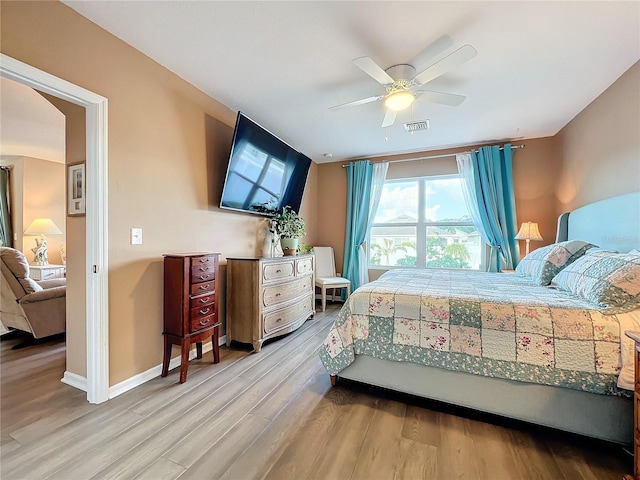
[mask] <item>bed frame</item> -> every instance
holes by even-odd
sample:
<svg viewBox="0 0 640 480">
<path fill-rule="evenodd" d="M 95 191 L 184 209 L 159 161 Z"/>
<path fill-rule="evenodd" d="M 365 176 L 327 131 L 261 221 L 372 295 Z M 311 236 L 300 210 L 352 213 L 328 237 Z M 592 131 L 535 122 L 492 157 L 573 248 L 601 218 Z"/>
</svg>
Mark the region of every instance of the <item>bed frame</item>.
<svg viewBox="0 0 640 480">
<path fill-rule="evenodd" d="M 624 444 L 633 444 L 633 426 L 634 412 L 632 398 L 596 394 L 560 387 L 533 384 L 452 371 L 410 363 L 387 361 L 359 354 L 353 363 L 339 373 L 339 377 L 497 415 L 613 442 Z M 588 241 L 604 249 L 625 252 L 640 247 L 640 192 L 634 192 L 594 203 L 561 215 L 558 221 L 557 241 L 576 239 Z M 331 380 L 335 384 L 337 376 Z"/>
</svg>

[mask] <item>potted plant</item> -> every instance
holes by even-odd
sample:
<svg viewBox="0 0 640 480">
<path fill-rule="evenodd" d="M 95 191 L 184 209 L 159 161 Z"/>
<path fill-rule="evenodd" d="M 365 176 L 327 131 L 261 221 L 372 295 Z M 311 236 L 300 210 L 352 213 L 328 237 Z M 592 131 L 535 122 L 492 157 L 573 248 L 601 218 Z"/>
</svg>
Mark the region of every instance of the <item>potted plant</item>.
<svg viewBox="0 0 640 480">
<path fill-rule="evenodd" d="M 290 206 L 285 206 L 282 211 L 273 216 L 271 220 L 271 232 L 279 237 L 281 245 L 284 255 L 295 255 L 298 248 L 299 239 L 305 235 L 305 223 L 303 218 L 299 214 L 292 210 Z"/>
</svg>

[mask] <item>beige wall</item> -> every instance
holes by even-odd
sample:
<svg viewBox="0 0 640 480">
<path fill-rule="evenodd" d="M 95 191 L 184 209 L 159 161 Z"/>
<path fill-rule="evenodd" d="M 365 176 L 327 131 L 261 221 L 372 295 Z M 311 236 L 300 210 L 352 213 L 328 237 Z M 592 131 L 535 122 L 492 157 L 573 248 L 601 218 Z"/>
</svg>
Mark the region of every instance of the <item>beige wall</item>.
<svg viewBox="0 0 640 480">
<path fill-rule="evenodd" d="M 554 243 L 556 219 L 554 182 L 560 171 L 561 159 L 552 138 L 525 140 L 526 148 L 513 150 L 517 222 L 532 221 L 538 222 L 544 241 L 536 244 L 532 247 Z M 319 183 L 318 202 L 322 207 L 318 213 L 318 244 L 333 246 L 335 250 L 336 264 L 341 269 L 344 256 L 344 242 L 346 215 L 346 174 L 341 162 L 318 165 L 318 179 Z M 467 148 L 449 149 L 404 155 L 374 158 L 373 161 L 379 161 L 417 158 L 424 156 L 453 154 L 446 157 L 389 164 L 388 178 L 404 178 L 421 176 L 457 174 L 456 153 L 470 150 L 472 146 Z M 375 279 L 379 273 L 372 270 L 369 277 Z"/>
<path fill-rule="evenodd" d="M 226 256 L 260 255 L 263 250 L 265 220 L 259 217 L 223 211 L 217 208 L 235 119 L 235 113 L 62 4 L 54 2 L 19 2 L 3 1 L 0 5 L 1 48 L 3 53 L 106 97 L 109 103 L 109 304 L 110 384 L 114 385 L 161 363 L 162 355 L 162 253 L 206 250 L 221 252 L 224 264 Z M 301 211 L 309 225 L 309 239 L 314 234 L 316 203 L 307 199 L 317 190 L 314 167 L 310 173 L 308 190 Z M 129 245 L 130 227 L 142 227 L 144 245 Z M 224 277 L 220 292 L 224 299 Z"/>
<path fill-rule="evenodd" d="M 591 202 L 640 189 L 640 62 L 639 61 L 580 113 L 556 136 L 563 156 L 563 166 L 560 179 L 556 186 L 559 212 L 567 211 Z"/>
<path fill-rule="evenodd" d="M 640 62 L 634 65 L 554 137 L 518 141 L 512 143 L 524 143 L 527 147 L 514 151 L 514 178 L 516 201 L 517 222 L 534 221 L 538 223 L 544 241 L 531 243 L 531 249 L 555 242 L 557 216 L 564 212 L 597 200 L 640 190 L 640 77 Z M 342 266 L 344 247 L 346 192 L 346 174 L 340 164 L 320 164 L 318 168 L 320 210 L 318 217 L 319 243 L 335 247 L 337 265 Z M 453 157 L 391 164 L 388 177 L 399 178 L 404 176 L 435 175 L 451 173 L 456 166 Z M 372 159 L 377 161 L 453 153 L 468 149 L 451 149 Z M 371 271 L 370 278 L 376 278 L 378 273 Z"/>
<path fill-rule="evenodd" d="M 67 371 L 74 373 L 81 376 L 86 376 L 86 357 L 87 353 L 86 342 L 86 238 L 86 216 L 67 216 L 67 286 L 66 307 L 67 329 L 66 337 L 67 355 Z M 65 101 L 55 99 L 54 104 L 65 114 L 66 122 L 66 132 L 65 141 L 67 165 L 76 164 L 86 161 L 86 112 L 84 108 Z"/>
<path fill-rule="evenodd" d="M 0 160 L 0 164 L 13 167 L 10 176 L 12 195 L 13 223 L 14 232 L 17 238 L 14 242 L 14 247 L 22 251 L 29 262 L 33 261 L 34 254 L 31 249 L 35 247 L 35 237 L 22 234 L 35 218 L 50 218 L 63 233 L 62 235 L 47 235 L 48 257 L 50 264 L 62 264 L 59 248 L 65 241 L 65 202 L 64 198 L 65 184 L 65 166 L 60 163 L 24 156 L 5 156 Z"/>
<path fill-rule="evenodd" d="M 162 253 L 206 250 L 222 252 L 224 261 L 227 256 L 260 255 L 264 249 L 265 221 L 259 217 L 223 211 L 217 208 L 224 176 L 235 113 L 62 4 L 55 2 L 23 2 L 1 1 L 0 6 L 0 48 L 3 53 L 104 96 L 109 100 L 109 266 L 110 384 L 114 385 L 159 364 L 162 358 Z M 583 135 L 600 136 L 589 113 L 584 121 L 579 117 L 562 132 L 562 150 L 554 138 L 524 141 L 526 149 L 514 153 L 518 221 L 534 220 L 539 222 L 546 243 L 551 242 L 556 216 L 563 208 L 555 206 L 554 193 L 565 192 L 567 187 L 557 188 L 555 180 L 562 170 L 567 176 L 583 167 L 582 157 L 594 158 L 586 164 L 607 179 L 609 171 L 595 163 L 600 161 L 577 148 Z M 346 198 L 346 178 L 340 163 L 312 165 L 301 211 L 307 222 L 308 233 L 304 243 L 334 246 L 337 264 L 342 265 Z M 607 92 L 589 107 L 595 114 L 611 112 L 611 102 L 620 100 L 636 80 L 636 120 L 626 118 L 634 112 L 633 107 L 619 106 L 620 115 L 637 130 L 637 65 L 633 74 L 622 86 L 614 85 L 613 99 Z M 631 190 L 637 175 L 637 135 L 635 143 L 624 133 L 623 148 L 614 175 L 621 175 Z M 129 245 L 130 227 L 143 228 L 144 245 Z M 69 222 L 70 242 L 77 242 L 82 228 L 74 229 Z M 566 205 L 587 200 L 585 194 L 560 202 Z M 439 162 L 421 162 L 429 169 L 444 166 Z M 623 128 L 623 119 L 616 117 L 605 119 Z M 614 193 L 623 190 L 612 182 L 607 191 Z M 581 188 L 595 188 L 581 179 L 577 184 Z M 224 276 L 220 291 L 224 299 Z M 568 158 L 563 169 L 562 153 Z M 634 104 L 626 96 L 623 103 Z M 617 139 L 621 135 L 610 132 Z"/>
</svg>

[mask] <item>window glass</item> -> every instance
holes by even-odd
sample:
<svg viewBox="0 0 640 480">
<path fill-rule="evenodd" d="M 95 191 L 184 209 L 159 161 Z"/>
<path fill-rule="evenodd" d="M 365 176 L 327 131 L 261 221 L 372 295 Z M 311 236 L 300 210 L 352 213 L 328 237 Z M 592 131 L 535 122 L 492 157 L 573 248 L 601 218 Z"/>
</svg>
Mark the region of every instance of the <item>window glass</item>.
<svg viewBox="0 0 640 480">
<path fill-rule="evenodd" d="M 409 221 L 416 222 L 418 216 L 419 186 L 417 181 L 413 180 L 409 181 L 386 181 L 381 195 L 381 199 L 374 219 L 374 223 L 396 223 L 399 221 Z"/>
<path fill-rule="evenodd" d="M 368 241 L 369 265 L 389 267 L 445 268 L 483 269 L 485 245 L 476 229 L 473 225 L 462 192 L 461 179 L 458 175 L 397 180 L 389 180 L 385 182 Z"/>
<path fill-rule="evenodd" d="M 416 266 L 416 226 L 386 226 L 372 227 L 370 235 L 370 264 L 384 266 Z"/>
<path fill-rule="evenodd" d="M 441 179 L 435 178 L 429 178 L 425 179 L 425 221 L 430 222 L 455 221 L 464 221 L 469 222 L 470 218 L 462 192 L 461 181 L 461 177 L 446 177 Z"/>
</svg>

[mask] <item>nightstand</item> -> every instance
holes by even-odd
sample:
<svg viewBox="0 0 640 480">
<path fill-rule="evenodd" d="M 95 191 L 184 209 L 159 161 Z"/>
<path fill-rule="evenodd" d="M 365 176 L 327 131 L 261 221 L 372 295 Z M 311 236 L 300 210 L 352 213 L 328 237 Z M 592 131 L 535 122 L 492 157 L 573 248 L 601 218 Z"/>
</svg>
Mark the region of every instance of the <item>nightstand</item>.
<svg viewBox="0 0 640 480">
<path fill-rule="evenodd" d="M 45 266 L 31 265 L 29 266 L 30 278 L 37 281 L 53 279 L 58 278 L 65 278 L 66 272 L 66 265 L 56 265 L 50 264 Z"/>
</svg>

